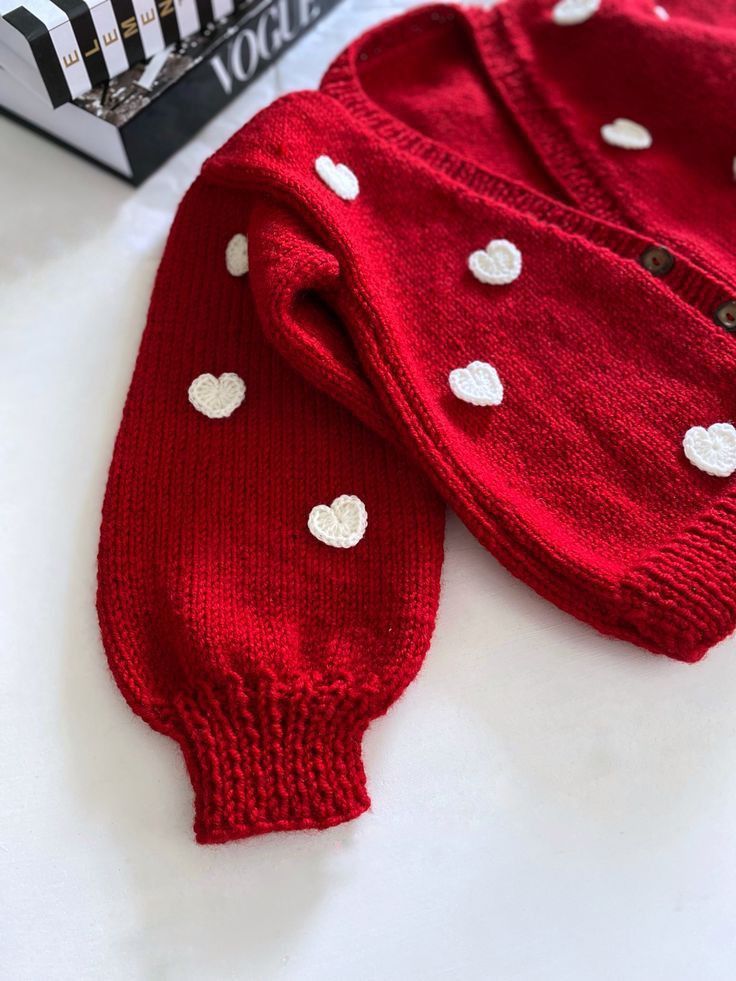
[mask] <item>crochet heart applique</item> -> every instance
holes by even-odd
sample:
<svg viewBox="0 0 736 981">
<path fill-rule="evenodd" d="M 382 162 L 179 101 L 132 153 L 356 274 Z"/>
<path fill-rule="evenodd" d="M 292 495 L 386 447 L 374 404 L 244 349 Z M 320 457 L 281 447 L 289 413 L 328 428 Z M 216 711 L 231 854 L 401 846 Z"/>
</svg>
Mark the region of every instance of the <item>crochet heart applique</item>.
<svg viewBox="0 0 736 981">
<path fill-rule="evenodd" d="M 504 389 L 496 369 L 488 363 L 480 361 L 472 361 L 467 367 L 454 369 L 449 374 L 449 384 L 454 395 L 463 401 L 478 406 L 497 406 L 502 402 Z"/>
<path fill-rule="evenodd" d="M 322 181 L 336 194 L 342 199 L 348 201 L 354 200 L 359 195 L 359 182 L 353 171 L 346 165 L 342 163 L 335 164 L 329 156 L 321 155 L 315 161 L 315 170 Z"/>
<path fill-rule="evenodd" d="M 593 16 L 600 8 L 601 0 L 560 0 L 553 9 L 552 18 L 555 23 L 561 26 L 570 26 L 583 23 Z"/>
<path fill-rule="evenodd" d="M 249 270 L 248 243 L 245 235 L 239 233 L 233 236 L 228 243 L 226 250 L 226 266 L 227 270 L 232 276 L 237 277 L 244 276 Z"/>
<path fill-rule="evenodd" d="M 195 409 L 209 418 L 215 419 L 229 417 L 240 405 L 244 401 L 246 387 L 242 379 L 236 373 L 223 373 L 218 378 L 211 374 L 206 373 L 196 377 L 189 387 L 188 394 L 189 400 Z"/>
<path fill-rule="evenodd" d="M 512 282 L 520 275 L 522 267 L 522 256 L 518 248 L 511 242 L 505 239 L 491 240 L 486 249 L 476 250 L 469 256 L 468 265 L 474 276 L 481 282 L 494 285 L 504 285 Z"/>
<path fill-rule="evenodd" d="M 699 426 L 689 428 L 683 440 L 683 446 L 686 457 L 695 466 L 709 475 L 721 477 L 728 477 L 736 471 L 736 429 L 729 423 L 716 423 L 707 428 Z"/>
<path fill-rule="evenodd" d="M 331 505 L 320 504 L 311 509 L 308 520 L 308 528 L 312 535 L 320 541 L 330 546 L 340 548 L 349 548 L 358 544 L 365 534 L 367 523 L 367 513 L 364 503 L 355 495 L 341 495 L 333 500 Z"/>
<path fill-rule="evenodd" d="M 641 150 L 650 148 L 653 141 L 650 132 L 643 126 L 631 120 L 623 118 L 616 118 L 614 122 L 601 127 L 601 133 L 604 140 L 608 144 L 619 148 L 631 150 Z"/>
</svg>

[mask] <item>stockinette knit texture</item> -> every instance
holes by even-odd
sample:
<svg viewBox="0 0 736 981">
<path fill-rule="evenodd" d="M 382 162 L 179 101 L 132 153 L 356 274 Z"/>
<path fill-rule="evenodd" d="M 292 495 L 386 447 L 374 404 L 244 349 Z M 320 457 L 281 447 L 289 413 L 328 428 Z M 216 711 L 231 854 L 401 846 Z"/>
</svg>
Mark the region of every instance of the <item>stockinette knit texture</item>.
<svg viewBox="0 0 736 981">
<path fill-rule="evenodd" d="M 729 124 L 736 73 L 736 5 L 672 0 L 664 17 L 645 0 L 509 0 L 489 11 L 438 5 L 417 10 L 363 35 L 331 65 L 318 91 L 288 95 L 257 116 L 210 160 L 180 206 L 162 261 L 110 471 L 101 532 L 98 605 L 104 644 L 117 682 L 135 712 L 181 745 L 195 791 L 195 833 L 201 842 L 216 842 L 272 830 L 326 826 L 357 816 L 368 804 L 359 746 L 366 726 L 395 700 L 415 674 L 428 647 L 437 608 L 445 501 L 506 568 L 564 609 L 609 635 L 691 662 L 733 629 L 736 618 L 736 506 L 728 452 L 736 392 L 733 224 L 736 133 Z"/>
</svg>

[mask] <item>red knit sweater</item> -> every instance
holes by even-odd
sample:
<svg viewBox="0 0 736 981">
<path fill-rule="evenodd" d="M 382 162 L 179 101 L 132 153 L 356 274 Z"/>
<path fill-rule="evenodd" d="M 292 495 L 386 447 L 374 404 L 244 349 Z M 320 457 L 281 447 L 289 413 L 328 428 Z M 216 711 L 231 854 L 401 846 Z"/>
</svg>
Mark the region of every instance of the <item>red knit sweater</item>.
<svg viewBox="0 0 736 981">
<path fill-rule="evenodd" d="M 181 743 L 195 789 L 197 838 L 214 842 L 280 828 L 322 827 L 353 817 L 368 805 L 359 751 L 362 732 L 411 681 L 428 646 L 437 604 L 445 500 L 499 561 L 545 596 L 600 630 L 681 660 L 696 660 L 736 622 L 735 478 L 736 268 L 731 233 L 736 204 L 732 81 L 736 76 L 736 5 L 670 0 L 665 15 L 645 0 L 510 0 L 492 11 L 430 6 L 379 27 L 354 43 L 330 68 L 319 90 L 287 96 L 259 115 L 210 160 L 181 206 L 162 262 L 111 468 L 100 545 L 99 607 L 104 643 L 117 681 L 136 713 Z"/>
</svg>

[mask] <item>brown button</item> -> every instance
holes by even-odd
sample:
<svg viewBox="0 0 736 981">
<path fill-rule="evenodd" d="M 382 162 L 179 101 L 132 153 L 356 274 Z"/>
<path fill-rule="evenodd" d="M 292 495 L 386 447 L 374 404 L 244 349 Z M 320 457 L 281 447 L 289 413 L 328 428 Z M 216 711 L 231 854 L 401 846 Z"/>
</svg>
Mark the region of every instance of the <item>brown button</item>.
<svg viewBox="0 0 736 981">
<path fill-rule="evenodd" d="M 644 251 L 639 258 L 640 264 L 654 275 L 661 278 L 670 272 L 674 265 L 675 260 L 673 255 L 666 248 L 659 246 L 651 246 Z"/>
<path fill-rule="evenodd" d="M 718 324 L 723 327 L 729 332 L 736 332 L 736 300 L 729 300 L 718 307 L 715 313 L 715 319 Z"/>
</svg>

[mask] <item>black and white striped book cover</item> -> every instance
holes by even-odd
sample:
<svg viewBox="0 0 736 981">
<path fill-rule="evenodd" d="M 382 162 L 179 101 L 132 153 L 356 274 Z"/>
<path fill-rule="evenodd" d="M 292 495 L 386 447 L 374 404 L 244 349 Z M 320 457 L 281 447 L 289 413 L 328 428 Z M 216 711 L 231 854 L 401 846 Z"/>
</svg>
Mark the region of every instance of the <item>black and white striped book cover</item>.
<svg viewBox="0 0 736 981">
<path fill-rule="evenodd" d="M 18 58 L 32 59 L 52 106 L 57 107 L 86 93 L 100 83 L 116 77 L 132 66 L 149 59 L 166 48 L 199 31 L 211 22 L 231 15 L 235 9 L 235 0 L 21 0 L 0 0 L 0 65 L 28 84 L 29 76 L 23 65 L 17 72 Z M 32 87 L 40 93 L 40 87 L 31 76 Z"/>
<path fill-rule="evenodd" d="M 197 131 L 270 66 L 310 28 L 339 4 L 340 0 L 242 0 L 230 16 L 210 24 L 154 56 L 150 61 L 131 66 L 127 71 L 55 111 L 48 109 L 5 72 L 0 69 L 0 110 L 99 163 L 137 185 L 187 142 Z"/>
<path fill-rule="evenodd" d="M 40 72 L 53 105 L 58 105 L 88 91 L 93 84 L 80 51 L 80 43 L 64 9 L 50 0 L 23 0 L 23 4 L 17 6 L 10 0 L 0 0 L 3 4 L 0 40 L 21 56 L 29 50 Z"/>
</svg>

